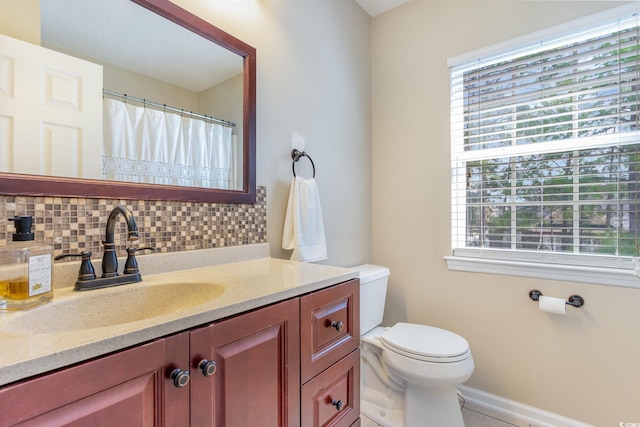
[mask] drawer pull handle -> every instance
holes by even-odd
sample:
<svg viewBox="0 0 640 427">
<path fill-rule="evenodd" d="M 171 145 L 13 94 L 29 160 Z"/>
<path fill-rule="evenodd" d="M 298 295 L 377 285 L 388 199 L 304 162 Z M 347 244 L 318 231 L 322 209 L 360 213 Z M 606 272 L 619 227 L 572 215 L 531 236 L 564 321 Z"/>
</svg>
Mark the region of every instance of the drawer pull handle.
<svg viewBox="0 0 640 427">
<path fill-rule="evenodd" d="M 331 322 L 330 326 L 335 328 L 337 331 L 341 331 L 344 329 L 344 325 L 343 322 L 339 321 L 335 321 Z"/>
<path fill-rule="evenodd" d="M 331 403 L 332 405 L 336 407 L 337 411 L 341 411 L 344 406 L 344 404 L 342 400 L 339 400 L 333 399 Z"/>
<path fill-rule="evenodd" d="M 174 386 L 177 388 L 182 388 L 188 385 L 190 378 L 190 372 L 185 370 L 175 369 L 171 373 L 170 377 L 173 381 Z"/>
<path fill-rule="evenodd" d="M 213 375 L 216 371 L 217 366 L 215 361 L 209 361 L 206 359 L 204 359 L 199 362 L 198 367 L 201 371 L 202 373 L 205 377 L 209 377 Z"/>
</svg>

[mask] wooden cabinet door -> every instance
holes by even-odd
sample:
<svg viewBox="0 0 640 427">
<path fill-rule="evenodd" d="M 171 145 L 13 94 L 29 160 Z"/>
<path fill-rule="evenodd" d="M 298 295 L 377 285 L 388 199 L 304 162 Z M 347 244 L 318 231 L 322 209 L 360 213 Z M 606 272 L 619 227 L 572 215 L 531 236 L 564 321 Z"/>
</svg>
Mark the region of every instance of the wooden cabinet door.
<svg viewBox="0 0 640 427">
<path fill-rule="evenodd" d="M 299 303 L 297 299 L 293 299 L 237 316 L 191 332 L 191 422 L 191 426 L 240 427 L 254 426 L 269 427 L 297 427 L 300 423 Z M 203 360 L 215 362 L 217 368 L 211 376 L 205 376 L 199 368 Z"/>
<path fill-rule="evenodd" d="M 189 387 L 179 389 L 174 386 L 169 373 L 183 364 L 183 370 L 188 364 L 189 334 L 182 333 L 58 371 L 2 388 L 0 394 L 0 426 L 88 426 L 97 427 L 128 426 L 188 426 Z"/>
</svg>

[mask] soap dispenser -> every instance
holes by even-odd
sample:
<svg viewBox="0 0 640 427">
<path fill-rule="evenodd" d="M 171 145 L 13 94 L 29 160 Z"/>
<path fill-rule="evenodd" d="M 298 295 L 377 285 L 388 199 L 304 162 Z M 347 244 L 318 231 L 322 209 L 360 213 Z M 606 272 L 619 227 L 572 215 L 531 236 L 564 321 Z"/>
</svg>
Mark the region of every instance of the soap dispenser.
<svg viewBox="0 0 640 427">
<path fill-rule="evenodd" d="M 36 243 L 31 229 L 33 221 L 32 216 L 17 216 L 8 220 L 15 223 L 16 231 L 13 235 L 12 241 L 5 247 L 0 248 L 0 310 L 18 310 L 30 308 L 51 300 L 53 296 L 53 250 L 50 246 Z"/>
</svg>

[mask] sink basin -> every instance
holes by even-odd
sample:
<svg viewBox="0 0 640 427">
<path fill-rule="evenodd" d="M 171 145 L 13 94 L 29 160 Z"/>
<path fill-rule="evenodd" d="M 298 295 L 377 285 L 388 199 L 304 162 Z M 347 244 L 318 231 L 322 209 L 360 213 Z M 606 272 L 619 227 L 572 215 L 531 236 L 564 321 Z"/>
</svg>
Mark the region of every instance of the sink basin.
<svg viewBox="0 0 640 427">
<path fill-rule="evenodd" d="M 81 292 L 73 292 L 72 296 L 54 301 L 11 317 L 2 327 L 3 332 L 22 334 L 65 332 L 112 326 L 149 319 L 167 314 L 173 313 L 207 303 L 223 294 L 225 289 L 222 285 L 211 283 L 188 282 L 147 285 L 140 283 L 111 288 Z"/>
</svg>

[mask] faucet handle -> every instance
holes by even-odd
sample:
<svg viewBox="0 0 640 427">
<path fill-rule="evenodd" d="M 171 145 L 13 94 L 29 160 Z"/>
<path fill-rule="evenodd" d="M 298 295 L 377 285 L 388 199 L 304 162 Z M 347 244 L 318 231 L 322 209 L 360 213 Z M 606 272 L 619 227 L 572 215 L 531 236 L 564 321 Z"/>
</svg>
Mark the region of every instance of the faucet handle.
<svg viewBox="0 0 640 427">
<path fill-rule="evenodd" d="M 123 272 L 123 274 L 134 274 L 139 272 L 137 261 L 135 257 L 135 253 L 140 251 L 147 250 L 155 251 L 156 249 L 152 247 L 146 247 L 136 248 L 132 247 L 127 249 L 127 258 Z"/>
<path fill-rule="evenodd" d="M 84 251 L 80 253 L 70 254 L 62 254 L 55 257 L 54 259 L 57 260 L 74 257 L 81 257 L 82 261 L 78 275 L 78 281 L 84 281 L 96 279 L 95 271 L 91 261 L 92 252 L 88 251 Z"/>
</svg>

